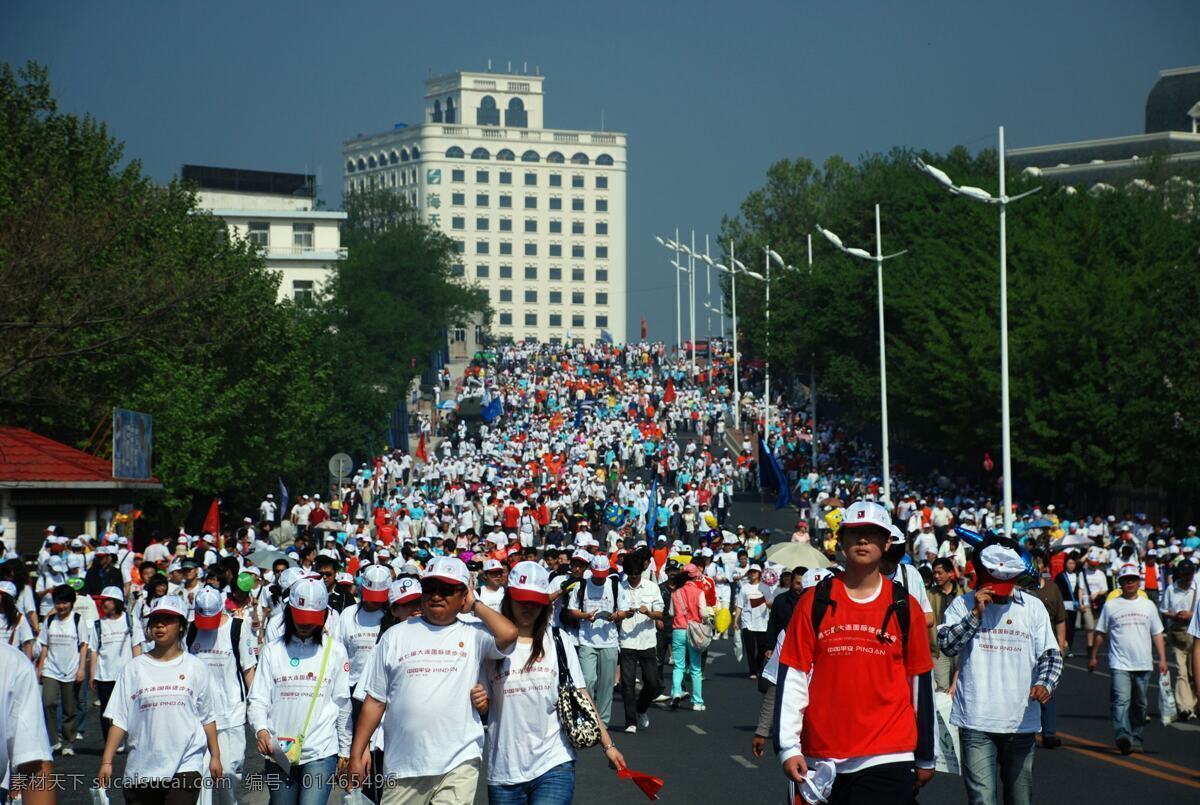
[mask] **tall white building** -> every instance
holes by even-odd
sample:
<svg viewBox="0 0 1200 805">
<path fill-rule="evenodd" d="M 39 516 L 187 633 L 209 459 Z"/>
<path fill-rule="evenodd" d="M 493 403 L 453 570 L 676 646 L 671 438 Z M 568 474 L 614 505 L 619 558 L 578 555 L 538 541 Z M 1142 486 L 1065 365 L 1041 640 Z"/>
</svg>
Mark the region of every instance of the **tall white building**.
<svg viewBox="0 0 1200 805">
<path fill-rule="evenodd" d="M 338 262 L 347 255 L 340 243 L 340 223 L 348 218 L 346 212 L 315 210 L 315 181 L 312 175 L 184 165 L 180 177 L 196 185 L 198 206 L 223 219 L 232 234 L 250 241 L 262 250 L 267 267 L 282 274 L 277 299 L 292 299 L 299 302 L 310 301 L 336 270 Z"/>
<path fill-rule="evenodd" d="M 403 193 L 424 221 L 440 228 L 455 241 L 459 257 L 454 270 L 464 281 L 486 288 L 494 313 L 490 331 L 500 340 L 572 341 L 590 343 L 602 337 L 602 329 L 621 342 L 626 334 L 626 134 L 544 128 L 543 76 L 460 72 L 426 81 L 423 123 L 416 125 L 397 124 L 393 130 L 345 141 L 345 191 L 392 187 Z M 469 351 L 469 333 L 462 328 L 450 334 L 452 358 Z"/>
</svg>

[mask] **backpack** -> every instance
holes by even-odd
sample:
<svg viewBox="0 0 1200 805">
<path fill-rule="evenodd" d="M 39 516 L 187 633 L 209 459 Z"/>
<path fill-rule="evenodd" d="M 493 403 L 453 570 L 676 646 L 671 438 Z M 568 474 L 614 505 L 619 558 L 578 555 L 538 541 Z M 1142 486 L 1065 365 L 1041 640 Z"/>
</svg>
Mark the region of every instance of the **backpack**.
<svg viewBox="0 0 1200 805">
<path fill-rule="evenodd" d="M 612 573 L 609 578 L 609 580 L 612 590 L 614 611 L 616 609 L 618 597 L 620 579 L 618 574 Z M 582 611 L 583 595 L 584 586 L 590 581 L 586 579 L 582 579 L 575 591 L 575 609 Z"/>
<path fill-rule="evenodd" d="M 892 601 L 888 608 L 881 626 L 876 636 L 881 643 L 886 643 L 885 634 L 892 618 L 896 617 L 900 629 L 903 649 L 907 653 L 910 623 L 909 598 L 906 586 L 900 581 L 892 580 Z M 837 575 L 823 578 L 813 590 L 814 598 L 812 606 L 811 617 L 814 639 L 819 633 L 821 624 L 827 610 L 831 608 L 836 609 L 836 602 L 831 599 L 832 584 Z"/>
<path fill-rule="evenodd" d="M 239 647 L 243 620 L 239 618 L 230 618 L 230 637 L 232 653 L 235 664 L 236 675 L 238 682 L 241 699 L 245 700 L 246 690 Z M 186 638 L 186 644 L 190 654 L 198 633 L 197 626 L 192 622 L 188 627 Z"/>
<path fill-rule="evenodd" d="M 98 654 L 103 646 L 103 632 L 102 625 L 104 618 L 99 618 L 94 623 L 97 639 L 96 648 Z M 124 614 L 127 629 L 126 632 L 130 638 L 131 646 L 134 642 L 132 638 L 133 633 L 131 616 L 127 610 Z"/>
</svg>

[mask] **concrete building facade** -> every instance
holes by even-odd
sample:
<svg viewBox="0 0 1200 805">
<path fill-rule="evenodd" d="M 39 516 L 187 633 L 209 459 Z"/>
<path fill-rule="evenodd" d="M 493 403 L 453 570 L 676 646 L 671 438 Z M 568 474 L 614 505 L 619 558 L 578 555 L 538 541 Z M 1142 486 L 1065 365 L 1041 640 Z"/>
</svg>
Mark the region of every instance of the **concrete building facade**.
<svg viewBox="0 0 1200 805">
<path fill-rule="evenodd" d="M 345 142 L 344 187 L 347 193 L 378 188 L 394 189 L 405 197 L 422 220 L 441 229 L 454 241 L 457 254 L 454 275 L 487 291 L 494 314 L 489 330 L 498 340 L 591 343 L 607 334 L 622 342 L 626 334 L 626 134 L 545 128 L 543 76 L 458 72 L 426 81 L 422 123 L 371 135 L 360 135 Z M 457 328 L 448 335 L 452 360 L 475 350 L 480 328 Z"/>
</svg>

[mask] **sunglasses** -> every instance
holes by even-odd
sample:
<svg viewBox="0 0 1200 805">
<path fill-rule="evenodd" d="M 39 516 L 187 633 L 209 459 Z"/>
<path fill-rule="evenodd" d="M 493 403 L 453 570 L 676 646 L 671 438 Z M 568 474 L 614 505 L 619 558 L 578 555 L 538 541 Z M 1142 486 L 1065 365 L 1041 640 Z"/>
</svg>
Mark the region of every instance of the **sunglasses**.
<svg viewBox="0 0 1200 805">
<path fill-rule="evenodd" d="M 433 581 L 427 581 L 422 583 L 422 592 L 424 596 L 448 598 L 455 595 L 465 594 L 467 588 L 463 585 L 454 585 Z"/>
</svg>

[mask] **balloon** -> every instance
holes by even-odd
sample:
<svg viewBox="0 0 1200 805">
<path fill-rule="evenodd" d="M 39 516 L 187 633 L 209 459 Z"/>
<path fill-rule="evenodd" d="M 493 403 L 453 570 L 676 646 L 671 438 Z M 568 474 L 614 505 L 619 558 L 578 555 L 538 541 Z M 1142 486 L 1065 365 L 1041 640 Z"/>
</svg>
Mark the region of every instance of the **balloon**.
<svg viewBox="0 0 1200 805">
<path fill-rule="evenodd" d="M 832 532 L 836 535 L 839 530 L 844 517 L 844 509 L 840 508 L 835 508 L 825 514 L 825 520 Z"/>
<path fill-rule="evenodd" d="M 732 622 L 732 617 L 729 608 L 722 608 L 717 611 L 715 622 L 716 629 L 718 633 L 723 633 L 727 631 Z"/>
</svg>

